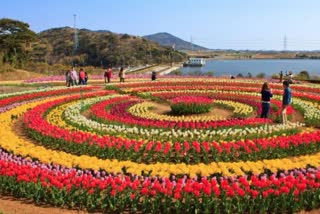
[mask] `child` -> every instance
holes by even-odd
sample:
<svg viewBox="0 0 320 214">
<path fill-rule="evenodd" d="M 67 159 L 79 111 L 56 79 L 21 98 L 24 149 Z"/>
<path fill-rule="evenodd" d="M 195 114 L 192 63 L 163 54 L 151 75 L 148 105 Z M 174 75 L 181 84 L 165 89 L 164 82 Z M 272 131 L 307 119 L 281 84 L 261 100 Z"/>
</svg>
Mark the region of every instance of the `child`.
<svg viewBox="0 0 320 214">
<path fill-rule="evenodd" d="M 267 82 L 265 82 L 262 86 L 261 94 L 262 106 L 261 118 L 268 118 L 270 109 L 270 99 L 273 95 L 269 87 Z"/>
<path fill-rule="evenodd" d="M 282 121 L 285 125 L 287 122 L 287 113 L 286 115 L 287 107 L 290 105 L 291 101 L 291 89 L 289 87 L 289 83 L 288 81 L 284 81 L 283 83 L 284 93 L 283 91 L 282 106 Z"/>
</svg>

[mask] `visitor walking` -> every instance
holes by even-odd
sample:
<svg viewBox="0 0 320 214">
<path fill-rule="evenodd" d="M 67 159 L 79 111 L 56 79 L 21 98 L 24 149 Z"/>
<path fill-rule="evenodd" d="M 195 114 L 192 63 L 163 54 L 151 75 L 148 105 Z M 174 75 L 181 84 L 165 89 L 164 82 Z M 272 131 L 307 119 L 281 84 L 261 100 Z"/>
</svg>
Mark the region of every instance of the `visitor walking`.
<svg viewBox="0 0 320 214">
<path fill-rule="evenodd" d="M 72 80 L 71 79 L 71 75 L 70 71 L 66 71 L 65 76 L 66 84 L 67 88 L 68 86 L 69 88 Z"/>
<path fill-rule="evenodd" d="M 85 85 L 85 73 L 83 69 L 81 68 L 79 72 L 79 81 L 81 85 Z"/>
<path fill-rule="evenodd" d="M 125 71 L 123 67 L 121 67 L 119 73 L 120 82 L 125 82 Z"/>
<path fill-rule="evenodd" d="M 264 118 L 268 118 L 270 110 L 270 99 L 273 95 L 271 91 L 267 82 L 265 82 L 262 86 L 261 95 L 262 109 L 261 116 L 259 117 Z"/>
<path fill-rule="evenodd" d="M 281 70 L 279 74 L 280 78 L 280 81 L 279 81 L 281 84 L 283 77 L 283 71 Z"/>
<path fill-rule="evenodd" d="M 284 81 L 283 84 L 284 92 L 283 90 L 282 107 L 282 113 L 281 111 L 282 117 L 282 123 L 285 124 L 287 123 L 287 109 L 291 102 L 291 90 L 289 86 L 290 85 L 288 81 Z"/>
<path fill-rule="evenodd" d="M 104 68 L 104 80 L 106 84 L 107 82 L 107 70 L 108 72 L 107 68 Z"/>
<path fill-rule="evenodd" d="M 112 73 L 112 68 L 110 67 L 107 69 L 106 76 L 108 83 L 112 82 L 111 81 Z"/>
<path fill-rule="evenodd" d="M 292 71 L 289 71 L 288 80 L 290 85 L 291 84 L 293 83 L 293 75 Z"/>
<path fill-rule="evenodd" d="M 152 71 L 151 78 L 152 81 L 155 81 L 156 79 L 156 72 L 154 71 Z"/>
</svg>

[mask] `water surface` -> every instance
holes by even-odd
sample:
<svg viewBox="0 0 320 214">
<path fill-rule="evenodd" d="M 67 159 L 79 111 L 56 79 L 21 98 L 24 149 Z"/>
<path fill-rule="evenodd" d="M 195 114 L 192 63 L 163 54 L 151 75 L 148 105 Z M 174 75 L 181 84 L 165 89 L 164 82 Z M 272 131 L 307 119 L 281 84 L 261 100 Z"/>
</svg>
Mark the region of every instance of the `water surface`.
<svg viewBox="0 0 320 214">
<path fill-rule="evenodd" d="M 291 71 L 296 74 L 304 70 L 308 71 L 311 76 L 316 75 L 320 76 L 320 60 L 296 59 L 291 59 L 287 60 L 282 59 L 260 60 L 215 60 L 207 59 L 205 66 L 201 67 L 185 67 L 181 68 L 183 74 L 187 74 L 190 72 L 207 72 L 209 71 L 214 73 L 214 76 L 228 76 L 232 75 L 236 76 L 240 73 L 244 76 L 248 76 L 249 71 L 253 77 L 260 73 L 264 73 L 265 75 L 269 77 L 273 74 L 278 74 L 281 70 L 285 73 L 287 71 Z"/>
</svg>

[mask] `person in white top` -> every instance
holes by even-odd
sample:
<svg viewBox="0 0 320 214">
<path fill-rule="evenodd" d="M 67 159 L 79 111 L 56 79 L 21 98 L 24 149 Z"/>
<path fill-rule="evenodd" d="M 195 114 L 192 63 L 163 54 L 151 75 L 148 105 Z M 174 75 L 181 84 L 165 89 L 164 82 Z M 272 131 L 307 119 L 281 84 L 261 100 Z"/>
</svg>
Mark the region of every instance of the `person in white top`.
<svg viewBox="0 0 320 214">
<path fill-rule="evenodd" d="M 289 75 L 287 76 L 289 76 L 288 80 L 291 85 L 293 82 L 293 75 L 292 71 L 289 71 Z"/>
<path fill-rule="evenodd" d="M 73 67 L 71 71 L 71 73 L 72 85 L 77 85 L 78 83 L 78 74 L 74 67 Z"/>
</svg>

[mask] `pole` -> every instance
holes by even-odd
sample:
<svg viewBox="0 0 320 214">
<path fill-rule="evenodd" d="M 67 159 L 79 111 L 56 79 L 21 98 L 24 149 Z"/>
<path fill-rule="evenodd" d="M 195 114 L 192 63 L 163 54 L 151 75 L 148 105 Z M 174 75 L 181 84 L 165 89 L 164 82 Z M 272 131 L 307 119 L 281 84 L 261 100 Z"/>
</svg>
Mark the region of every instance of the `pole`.
<svg viewBox="0 0 320 214">
<path fill-rule="evenodd" d="M 78 48 L 79 47 L 78 34 L 76 26 L 76 16 L 78 15 L 74 14 L 73 17 L 74 15 L 74 43 L 73 56 L 75 56 Z"/>
</svg>

